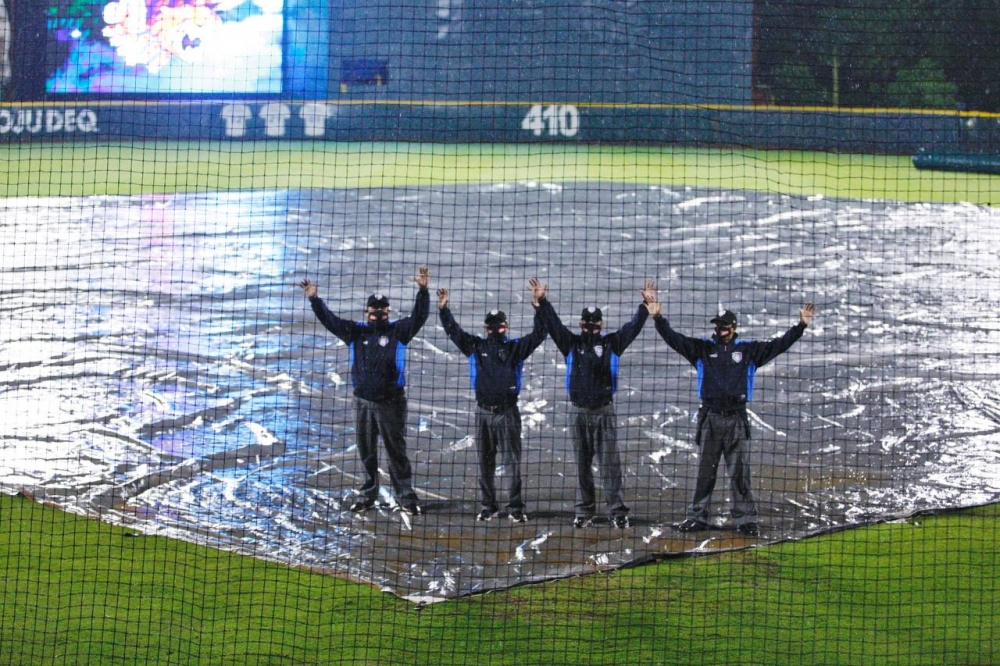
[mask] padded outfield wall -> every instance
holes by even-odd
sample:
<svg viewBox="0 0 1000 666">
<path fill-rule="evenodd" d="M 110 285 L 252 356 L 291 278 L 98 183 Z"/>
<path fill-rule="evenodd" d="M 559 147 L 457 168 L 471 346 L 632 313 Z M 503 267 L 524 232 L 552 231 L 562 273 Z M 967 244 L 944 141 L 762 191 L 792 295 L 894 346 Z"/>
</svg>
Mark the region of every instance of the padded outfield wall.
<svg viewBox="0 0 1000 666">
<path fill-rule="evenodd" d="M 307 139 L 341 141 L 491 142 L 606 142 L 736 146 L 898 154 L 909 154 L 922 150 L 979 150 L 996 144 L 997 119 L 989 115 L 897 110 L 881 111 L 724 106 L 614 105 L 561 103 L 393 102 L 377 100 L 228 100 L 224 101 L 47 103 L 0 105 L 0 139 L 8 141 L 155 139 Z"/>
<path fill-rule="evenodd" d="M 163 35 L 160 3 L 98 0 L 84 2 L 19 3 L 11 8 L 12 76 L 0 103 L 0 141 L 163 139 L 309 139 L 338 141 L 503 142 L 539 141 L 661 143 L 897 153 L 980 146 L 995 133 L 996 119 L 949 111 L 783 108 L 754 105 L 754 5 L 749 0 L 641 2 L 610 0 L 570 3 L 543 1 L 489 3 L 489 8 L 462 0 L 376 0 L 359 4 L 341 0 L 268 3 L 263 0 L 206 4 L 220 29 L 210 35 L 199 25 L 174 26 L 173 36 L 150 48 L 151 34 Z M 210 36 L 222 34 L 230 41 L 212 51 Z M 166 6 L 185 7 L 185 0 L 169 0 Z"/>
</svg>

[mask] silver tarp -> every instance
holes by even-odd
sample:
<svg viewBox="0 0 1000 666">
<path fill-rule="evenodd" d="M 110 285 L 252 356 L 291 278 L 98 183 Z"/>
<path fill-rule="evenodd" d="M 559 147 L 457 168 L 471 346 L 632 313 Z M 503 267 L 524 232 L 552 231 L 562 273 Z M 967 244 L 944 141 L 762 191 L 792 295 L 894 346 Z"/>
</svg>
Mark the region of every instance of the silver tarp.
<svg viewBox="0 0 1000 666">
<path fill-rule="evenodd" d="M 0 290 L 0 488 L 148 533 L 166 535 L 362 580 L 418 602 L 433 601 L 523 583 L 605 570 L 661 556 L 761 545 L 936 509 L 982 504 L 1000 499 L 1000 358 L 990 342 L 1000 325 L 1000 212 L 970 205 L 855 201 L 622 184 L 524 182 L 489 185 L 126 197 L 0 200 Z M 386 479 L 383 507 L 360 517 L 346 511 L 362 473 L 355 449 L 347 348 L 317 323 L 296 282 L 310 276 L 333 311 L 358 318 L 369 292 L 389 294 L 397 316 L 409 313 L 415 292 L 412 277 L 421 264 L 431 269 L 431 288 L 450 288 L 453 312 L 467 330 L 479 333 L 484 312 L 498 306 L 509 314 L 513 335 L 530 331 L 532 313 L 525 281 L 535 275 L 549 284 L 552 304 L 572 328 L 582 306 L 600 305 L 612 331 L 632 317 L 644 278 L 657 279 L 667 319 L 683 334 L 708 336 L 708 320 L 721 306 L 738 312 L 744 338 L 774 338 L 794 323 L 805 300 L 817 303 L 819 316 L 798 345 L 759 372 L 752 410 L 752 466 L 763 536 L 751 541 L 729 529 L 724 464 L 716 492 L 716 530 L 689 537 L 672 531 L 691 496 L 696 465 L 694 370 L 658 338 L 650 322 L 622 359 L 616 411 L 633 527 L 618 531 L 602 521 L 582 531 L 572 528 L 575 485 L 562 357 L 549 340 L 526 362 L 522 396 L 525 490 L 531 521 L 477 523 L 474 405 L 466 362 L 442 332 L 435 308 L 408 352 L 409 450 L 426 515 L 413 518 L 394 510 Z"/>
</svg>

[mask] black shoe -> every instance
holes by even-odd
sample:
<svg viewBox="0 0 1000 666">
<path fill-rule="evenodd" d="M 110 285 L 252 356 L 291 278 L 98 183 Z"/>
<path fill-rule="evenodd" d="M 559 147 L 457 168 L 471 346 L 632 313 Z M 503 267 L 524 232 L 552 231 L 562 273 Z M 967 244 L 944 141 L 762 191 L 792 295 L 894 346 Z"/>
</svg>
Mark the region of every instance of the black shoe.
<svg viewBox="0 0 1000 666">
<path fill-rule="evenodd" d="M 361 498 L 353 502 L 350 507 L 350 511 L 357 513 L 363 512 L 375 506 L 375 499 Z"/>
<path fill-rule="evenodd" d="M 611 518 L 611 523 L 615 528 L 622 529 L 628 528 L 631 524 L 627 515 L 616 515 Z"/>
<path fill-rule="evenodd" d="M 591 516 L 576 516 L 573 522 L 573 527 L 579 529 L 587 527 L 592 525 L 593 517 Z"/>
<path fill-rule="evenodd" d="M 710 526 L 705 522 L 692 519 L 687 519 L 673 526 L 674 530 L 685 533 L 706 531 L 710 529 Z"/>
<path fill-rule="evenodd" d="M 415 502 L 403 505 L 400 509 L 405 513 L 411 516 L 421 516 L 424 512 L 423 508 Z"/>
<path fill-rule="evenodd" d="M 485 522 L 491 520 L 499 514 L 499 510 L 494 508 L 483 508 L 476 517 L 477 521 Z"/>
<path fill-rule="evenodd" d="M 760 536 L 760 530 L 758 524 L 754 522 L 748 522 L 737 526 L 736 530 L 742 535 L 755 538 Z"/>
<path fill-rule="evenodd" d="M 522 510 L 518 509 L 514 509 L 509 512 L 509 518 L 512 522 L 517 523 L 523 523 L 528 520 L 528 516 Z"/>
</svg>

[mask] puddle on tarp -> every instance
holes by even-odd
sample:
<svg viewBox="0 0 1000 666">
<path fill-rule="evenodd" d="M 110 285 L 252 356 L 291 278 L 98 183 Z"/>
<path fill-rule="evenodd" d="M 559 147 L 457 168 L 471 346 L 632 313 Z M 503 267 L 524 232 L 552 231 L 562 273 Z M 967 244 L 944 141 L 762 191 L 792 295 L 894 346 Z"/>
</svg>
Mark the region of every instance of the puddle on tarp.
<svg viewBox="0 0 1000 666">
<path fill-rule="evenodd" d="M 591 184 L 512 183 L 477 186 L 0 201 L 2 318 L 0 322 L 0 487 L 115 523 L 362 580 L 418 602 L 612 568 L 662 555 L 740 548 L 943 508 L 975 505 L 1000 500 L 1000 359 L 990 341 L 1000 327 L 1000 213 L 976 206 L 843 201 L 752 193 Z M 526 364 L 522 396 L 525 490 L 531 521 L 477 523 L 473 402 L 465 360 L 445 337 L 435 313 L 409 348 L 409 449 L 426 515 L 414 519 L 384 507 L 359 518 L 346 510 L 361 474 L 354 443 L 347 349 L 317 323 L 295 283 L 311 276 L 334 312 L 357 317 L 368 293 L 384 290 L 402 315 L 412 307 L 412 277 L 423 263 L 432 270 L 432 288 L 449 287 L 453 309 L 465 329 L 478 332 L 484 311 L 498 306 L 508 312 L 515 335 L 531 329 L 526 280 L 537 275 L 550 284 L 551 300 L 568 323 L 584 305 L 600 305 L 612 330 L 633 314 L 644 278 L 656 278 L 670 323 L 688 335 L 708 335 L 707 319 L 721 305 L 739 312 L 745 338 L 776 337 L 795 321 L 802 302 L 816 301 L 820 315 L 799 345 L 759 372 L 753 410 L 753 473 L 764 536 L 749 542 L 728 528 L 725 474 L 716 489 L 716 530 L 689 538 L 669 530 L 684 514 L 696 471 L 694 371 L 648 327 L 623 357 L 617 407 L 632 527 L 572 529 L 574 481 L 562 358 L 548 340 Z"/>
</svg>

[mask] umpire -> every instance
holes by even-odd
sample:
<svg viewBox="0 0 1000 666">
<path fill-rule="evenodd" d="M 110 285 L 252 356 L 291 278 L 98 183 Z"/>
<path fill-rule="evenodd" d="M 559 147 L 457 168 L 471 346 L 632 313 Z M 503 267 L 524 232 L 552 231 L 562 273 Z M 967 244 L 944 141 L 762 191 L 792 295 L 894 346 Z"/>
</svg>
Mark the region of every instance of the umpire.
<svg viewBox="0 0 1000 666">
<path fill-rule="evenodd" d="M 389 321 L 389 299 L 380 293 L 368 297 L 365 313 L 366 321 L 358 322 L 341 319 L 330 311 L 318 294 L 318 286 L 306 278 L 300 284 L 318 319 L 328 330 L 346 343 L 350 348 L 351 374 L 356 404 L 357 446 L 366 474 L 365 482 L 350 510 L 358 513 L 375 505 L 379 490 L 377 441 L 380 434 L 388 454 L 390 479 L 401 509 L 412 516 L 423 513 L 411 484 L 411 467 L 407 454 L 404 434 L 407 415 L 407 402 L 405 394 L 405 348 L 425 323 L 429 314 L 429 270 L 421 266 L 415 279 L 418 289 L 413 310 L 410 316 L 393 322 Z"/>
<path fill-rule="evenodd" d="M 521 417 L 517 404 L 521 386 L 524 360 L 545 340 L 546 332 L 536 308 L 533 331 L 524 338 L 508 338 L 508 325 L 505 313 L 495 309 L 485 316 L 485 338 L 470 334 L 462 330 L 449 309 L 449 291 L 440 288 L 437 292 L 440 319 L 447 335 L 468 359 L 470 375 L 478 406 L 476 424 L 481 509 L 477 516 L 478 521 L 489 521 L 499 513 L 494 482 L 497 451 L 501 452 L 505 470 L 509 475 L 507 513 L 511 521 L 521 523 L 527 520 L 522 492 L 522 483 L 520 470 L 522 446 L 521 439 L 522 430 Z"/>
<path fill-rule="evenodd" d="M 650 303 L 649 307 L 657 331 L 669 346 L 684 357 L 696 368 L 698 393 L 702 403 L 698 413 L 696 443 L 702 448 L 694 497 L 685 519 L 674 528 L 685 533 L 708 530 L 712 495 L 716 482 L 720 458 L 724 455 L 730 476 L 732 500 L 731 514 L 738 533 L 752 537 L 759 536 L 758 513 L 751 489 L 751 479 L 747 448 L 750 432 L 747 404 L 752 398 L 756 370 L 787 350 L 800 339 L 816 313 L 813 303 L 806 303 L 800 311 L 800 321 L 781 336 L 767 342 L 738 340 L 736 314 L 727 310 L 711 320 L 715 330 L 711 340 L 684 336 L 673 330 L 661 314 L 662 303 Z"/>
<path fill-rule="evenodd" d="M 620 356 L 639 334 L 648 316 L 647 303 L 656 301 L 655 285 L 648 279 L 642 292 L 644 300 L 631 320 L 616 332 L 602 336 L 603 318 L 600 308 L 592 307 L 583 309 L 579 323 L 581 334 L 573 333 L 562 323 L 547 297 L 547 286 L 533 278 L 528 282 L 547 330 L 567 362 L 566 383 L 572 407 L 571 418 L 578 482 L 574 527 L 582 528 L 591 524 L 597 508 L 592 465 L 597 456 L 611 525 L 621 529 L 629 527 L 628 508 L 624 500 L 623 476 L 617 442 L 616 412 L 613 404 L 616 391 Z"/>
</svg>

